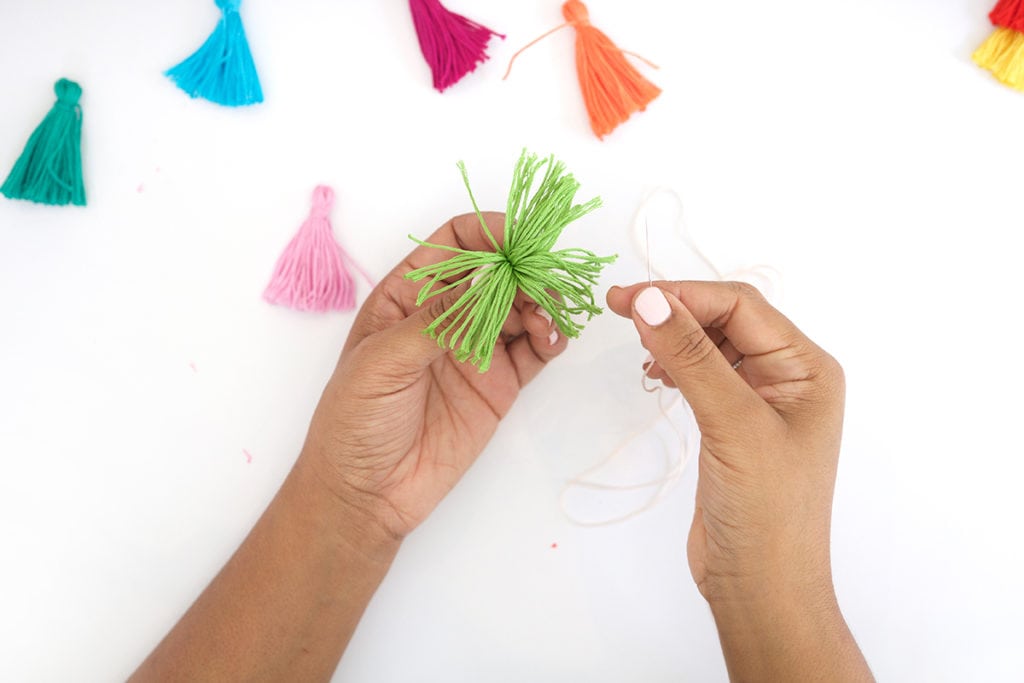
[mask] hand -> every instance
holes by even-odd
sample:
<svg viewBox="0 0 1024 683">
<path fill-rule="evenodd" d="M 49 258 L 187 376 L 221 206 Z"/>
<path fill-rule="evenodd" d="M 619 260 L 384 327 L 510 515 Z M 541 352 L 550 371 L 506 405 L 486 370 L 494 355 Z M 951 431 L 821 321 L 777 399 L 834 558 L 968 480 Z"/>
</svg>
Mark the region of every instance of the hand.
<svg viewBox="0 0 1024 683">
<path fill-rule="evenodd" d="M 744 679 L 748 673 L 766 680 L 796 680 L 810 673 L 820 680 L 838 680 L 823 675 L 846 662 L 843 672 L 866 673 L 867 669 L 840 615 L 832 584 L 829 549 L 831 509 L 843 418 L 844 378 L 839 364 L 764 300 L 754 287 L 739 283 L 659 282 L 611 289 L 607 297 L 611 310 L 634 321 L 642 343 L 654 357 L 647 374 L 681 390 L 692 407 L 701 433 L 696 507 L 687 546 L 691 574 L 716 615 L 731 675 Z M 828 647 L 830 635 L 837 638 L 834 649 Z M 783 663 L 768 655 L 790 657 Z M 787 662 L 798 668 L 778 668 Z"/>
<path fill-rule="evenodd" d="M 358 314 L 338 364 L 315 413 L 302 458 L 311 461 L 331 490 L 393 538 L 402 539 L 426 517 L 475 460 L 524 386 L 568 344 L 544 311 L 520 293 L 502 332 L 490 368 L 485 374 L 469 363 L 459 363 L 422 330 L 452 305 L 464 288 L 430 299 L 421 309 L 414 304 L 422 284 L 403 279 L 411 270 L 447 259 L 451 253 L 422 246 L 416 249 L 374 289 Z M 475 215 L 462 215 L 449 221 L 425 241 L 474 250 L 489 249 L 489 243 Z M 497 240 L 503 237 L 504 216 L 498 212 L 483 215 Z"/>
<path fill-rule="evenodd" d="M 567 346 L 549 319 L 524 297 L 517 297 L 486 375 L 471 365 L 457 362 L 422 330 L 453 303 L 453 297 L 435 299 L 422 310 L 414 305 L 419 286 L 402 277 L 411 270 L 447 258 L 445 251 L 423 247 L 416 249 L 375 288 L 357 316 L 339 362 L 316 411 L 302 454 L 264 514 L 228 563 L 133 676 L 132 680 L 328 680 L 366 607 L 393 560 L 401 539 L 425 518 L 476 458 L 524 385 Z M 440 228 L 428 241 L 471 249 L 485 249 L 488 243 L 475 216 L 459 216 Z M 496 238 L 502 239 L 504 220 L 501 214 L 484 216 Z"/>
</svg>

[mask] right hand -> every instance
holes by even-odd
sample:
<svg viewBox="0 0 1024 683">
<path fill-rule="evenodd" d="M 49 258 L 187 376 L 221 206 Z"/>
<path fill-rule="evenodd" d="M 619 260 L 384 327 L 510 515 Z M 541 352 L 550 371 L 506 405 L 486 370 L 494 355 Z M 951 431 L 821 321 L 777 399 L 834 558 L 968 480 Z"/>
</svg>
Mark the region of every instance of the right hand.
<svg viewBox="0 0 1024 683">
<path fill-rule="evenodd" d="M 693 578 L 713 612 L 731 681 L 874 681 L 843 617 L 831 578 L 828 537 L 843 421 L 844 378 L 837 360 L 819 348 L 750 286 L 736 283 L 657 283 L 610 289 L 607 303 L 615 313 L 632 318 L 644 346 L 654 356 L 647 374 L 683 391 L 701 431 L 696 503 L 686 550 Z"/>
<path fill-rule="evenodd" d="M 652 377 L 679 388 L 691 406 L 701 432 L 696 508 L 686 549 L 691 572 L 714 615 L 731 681 L 874 681 L 872 675 L 841 614 L 832 583 L 830 559 L 830 519 L 843 416 L 844 378 L 839 364 L 764 300 L 754 287 L 740 283 L 659 282 L 609 290 L 610 309 L 633 320 L 642 342 L 655 359 L 647 370 Z"/>
<path fill-rule="evenodd" d="M 613 312 L 633 320 L 643 344 L 653 357 L 648 376 L 680 389 L 692 408 L 701 433 L 696 509 L 687 545 L 690 570 L 703 596 L 712 603 L 771 591 L 788 596 L 832 595 L 829 549 L 831 507 L 838 459 L 844 402 L 844 376 L 838 363 L 803 334 L 752 287 L 741 283 L 691 282 L 656 282 L 652 289 L 645 283 L 609 290 L 608 303 Z"/>
</svg>

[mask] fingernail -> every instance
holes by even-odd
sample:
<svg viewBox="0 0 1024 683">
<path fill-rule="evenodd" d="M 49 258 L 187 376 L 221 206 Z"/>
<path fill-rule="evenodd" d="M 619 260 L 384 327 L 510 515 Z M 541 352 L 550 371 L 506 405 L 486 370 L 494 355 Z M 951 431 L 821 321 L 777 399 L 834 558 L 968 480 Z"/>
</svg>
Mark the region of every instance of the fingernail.
<svg viewBox="0 0 1024 683">
<path fill-rule="evenodd" d="M 552 331 L 548 338 L 549 344 L 552 346 L 556 344 L 559 338 L 558 331 Z"/>
<path fill-rule="evenodd" d="M 648 287 L 639 294 L 634 303 L 635 309 L 644 322 L 650 326 L 657 326 L 665 322 L 671 315 L 671 308 L 662 291 L 656 287 Z"/>
<path fill-rule="evenodd" d="M 549 323 L 549 324 L 553 322 L 553 318 L 551 314 L 545 309 L 539 306 L 537 308 L 537 313 Z"/>
<path fill-rule="evenodd" d="M 642 364 L 642 366 L 646 368 L 649 365 L 654 362 L 654 358 L 652 354 L 648 353 Z"/>
</svg>

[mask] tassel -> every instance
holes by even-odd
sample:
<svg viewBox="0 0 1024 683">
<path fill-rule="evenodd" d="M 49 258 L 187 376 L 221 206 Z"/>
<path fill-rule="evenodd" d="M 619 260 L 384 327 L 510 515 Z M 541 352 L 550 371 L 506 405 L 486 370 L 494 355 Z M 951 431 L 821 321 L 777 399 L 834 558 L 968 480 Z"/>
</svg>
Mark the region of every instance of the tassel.
<svg viewBox="0 0 1024 683">
<path fill-rule="evenodd" d="M 522 48 L 513 57 L 504 78 L 508 77 L 515 59 L 524 51 L 544 38 L 565 27 L 572 26 L 577 30 L 576 53 L 578 78 L 592 129 L 599 139 L 610 133 L 637 111 L 641 111 L 661 93 L 660 89 L 641 75 L 626 59 L 626 55 L 637 58 L 653 68 L 658 67 L 636 54 L 622 50 L 615 45 L 608 36 L 591 24 L 586 6 L 578 0 L 569 0 L 561 6 L 566 23 L 549 31 Z"/>
<path fill-rule="evenodd" d="M 469 288 L 451 307 L 432 322 L 425 330 L 441 347 L 453 350 L 455 358 L 461 362 L 470 361 L 482 373 L 489 369 L 502 327 L 509 315 L 519 290 L 530 297 L 550 315 L 564 336 L 576 339 L 584 326 L 572 317 L 586 313 L 588 320 L 603 311 L 596 304 L 593 290 L 604 265 L 613 262 L 617 256 L 601 257 L 585 249 L 554 249 L 554 245 L 567 225 L 598 208 L 602 202 L 597 196 L 583 204 L 573 204 L 579 184 L 554 157 L 540 159 L 524 150 L 516 165 L 506 209 L 506 220 L 503 244 L 499 244 L 481 214 L 470 188 L 465 165 L 460 162 L 459 167 L 474 210 L 493 251 L 474 251 L 427 243 L 410 236 L 418 244 L 458 253 L 448 260 L 411 271 L 404 276 L 413 281 L 427 279 L 416 300 L 418 307 L 431 298 L 468 282 Z"/>
<path fill-rule="evenodd" d="M 1024 33 L 1020 33 L 1012 29 L 999 27 L 993 33 L 978 49 L 973 55 L 973 60 L 980 66 L 988 70 L 1002 83 L 1017 90 L 1024 91 Z"/>
<path fill-rule="evenodd" d="M 23 199 L 47 205 L 72 205 L 84 206 L 86 202 L 82 173 L 81 150 L 82 111 L 79 102 L 82 90 L 78 84 L 66 79 L 59 79 L 54 87 L 58 100 L 30 137 L 21 155 L 0 190 L 2 194 L 11 199 Z"/>
<path fill-rule="evenodd" d="M 216 5 L 221 9 L 222 15 L 216 28 L 206 41 L 195 53 L 165 73 L 180 88 L 194 98 L 200 97 L 225 106 L 242 106 L 263 102 L 263 96 L 259 80 L 239 12 L 240 0 L 215 0 Z"/>
<path fill-rule="evenodd" d="M 991 21 L 994 26 L 1008 28 L 1012 29 L 1020 33 L 1024 33 L 1024 0 L 1000 0 L 989 15 Z"/>
<path fill-rule="evenodd" d="M 408 0 L 422 53 L 432 71 L 434 88 L 441 92 L 456 83 L 487 59 L 486 49 L 492 36 L 506 37 L 447 9 L 437 0 Z"/>
<path fill-rule="evenodd" d="M 336 241 L 329 217 L 334 200 L 334 191 L 329 187 L 322 185 L 315 187 L 310 215 L 287 246 L 277 261 L 272 278 L 263 295 L 266 301 L 304 311 L 352 310 L 355 305 L 355 283 L 345 264 L 350 262 L 372 287 L 375 283 L 353 260 Z"/>
<path fill-rule="evenodd" d="M 996 29 L 982 45 L 972 54 L 972 59 L 980 66 L 991 72 L 995 78 L 1004 84 L 1017 90 L 1024 91 L 1024 0 L 1000 0 L 990 14 L 990 18 Z"/>
</svg>

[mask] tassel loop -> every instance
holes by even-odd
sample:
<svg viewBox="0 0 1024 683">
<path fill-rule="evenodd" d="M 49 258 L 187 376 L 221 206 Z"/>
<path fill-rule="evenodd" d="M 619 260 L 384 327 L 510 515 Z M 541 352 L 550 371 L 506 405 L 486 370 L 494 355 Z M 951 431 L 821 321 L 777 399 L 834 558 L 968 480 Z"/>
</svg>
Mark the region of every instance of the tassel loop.
<svg viewBox="0 0 1024 683">
<path fill-rule="evenodd" d="M 314 190 L 312 197 L 312 202 L 311 217 L 327 219 L 334 205 L 335 195 L 333 189 L 328 186 L 322 185 L 318 185 Z"/>
<path fill-rule="evenodd" d="M 589 10 L 583 3 L 578 0 L 569 0 L 562 5 L 562 13 L 568 24 L 575 26 L 586 26 L 590 25 Z"/>
<path fill-rule="evenodd" d="M 54 90 L 57 97 L 58 104 L 74 109 L 77 109 L 82 92 L 81 87 L 76 83 L 67 79 L 61 78 L 55 83 Z"/>
</svg>

